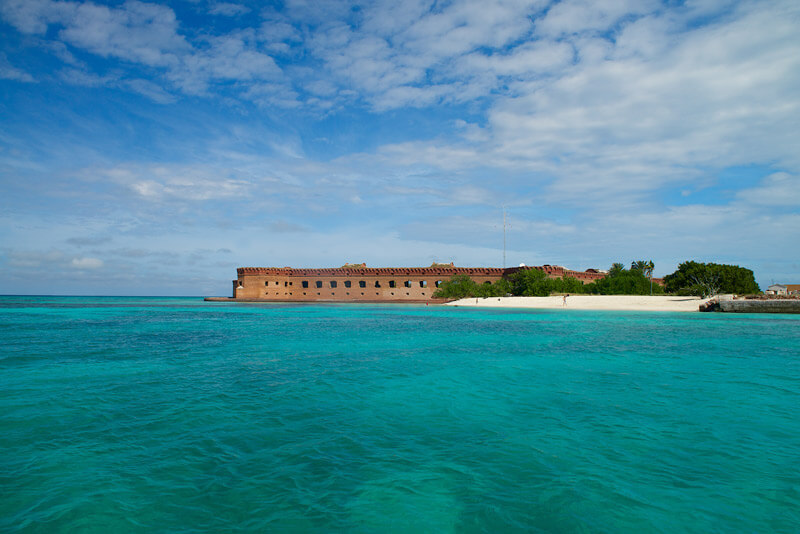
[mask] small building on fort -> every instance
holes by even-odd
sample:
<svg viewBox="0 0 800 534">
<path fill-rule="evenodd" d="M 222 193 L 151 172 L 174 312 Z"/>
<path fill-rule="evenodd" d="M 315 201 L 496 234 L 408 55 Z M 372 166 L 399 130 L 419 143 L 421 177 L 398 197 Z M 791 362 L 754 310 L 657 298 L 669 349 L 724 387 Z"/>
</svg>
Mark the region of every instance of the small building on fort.
<svg viewBox="0 0 800 534">
<path fill-rule="evenodd" d="M 800 284 L 774 284 L 769 286 L 765 293 L 769 295 L 800 295 Z"/>
<path fill-rule="evenodd" d="M 774 295 L 787 295 L 787 286 L 780 284 L 774 284 L 770 286 L 764 293 Z"/>
<path fill-rule="evenodd" d="M 453 275 L 467 275 L 477 283 L 493 283 L 520 270 L 533 269 L 543 270 L 550 278 L 573 277 L 586 284 L 606 276 L 597 270 L 573 271 L 560 266 L 545 265 L 536 267 L 523 266 L 510 268 L 478 267 L 456 267 L 452 264 L 435 263 L 429 267 L 391 267 L 371 268 L 363 264 L 348 264 L 338 268 L 247 267 L 237 268 L 237 279 L 233 280 L 233 299 L 244 301 L 304 301 L 425 302 L 433 300 L 433 294 L 442 282 L 449 280 Z"/>
</svg>

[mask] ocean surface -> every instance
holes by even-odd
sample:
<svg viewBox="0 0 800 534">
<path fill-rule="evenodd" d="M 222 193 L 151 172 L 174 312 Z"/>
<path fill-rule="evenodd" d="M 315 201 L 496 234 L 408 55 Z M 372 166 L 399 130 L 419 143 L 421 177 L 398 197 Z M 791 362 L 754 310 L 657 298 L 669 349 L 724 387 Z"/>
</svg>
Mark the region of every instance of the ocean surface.
<svg viewBox="0 0 800 534">
<path fill-rule="evenodd" d="M 800 316 L 613 312 L 489 310 L 410 305 L 217 304 L 186 298 L 0 297 L 0 532 L 375 532 L 379 533 L 634 532 L 800 532 Z"/>
</svg>

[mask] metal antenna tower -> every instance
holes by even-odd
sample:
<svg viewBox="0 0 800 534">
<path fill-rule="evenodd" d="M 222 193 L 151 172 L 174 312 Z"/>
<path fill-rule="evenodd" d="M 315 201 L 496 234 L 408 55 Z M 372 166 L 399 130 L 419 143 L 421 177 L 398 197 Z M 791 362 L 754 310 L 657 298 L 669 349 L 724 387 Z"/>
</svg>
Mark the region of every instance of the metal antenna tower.
<svg viewBox="0 0 800 534">
<path fill-rule="evenodd" d="M 503 204 L 502 210 L 503 208 L 503 269 L 507 268 L 506 267 L 506 234 L 507 228 L 511 228 L 511 224 L 508 221 L 507 213 L 506 208 Z"/>
</svg>

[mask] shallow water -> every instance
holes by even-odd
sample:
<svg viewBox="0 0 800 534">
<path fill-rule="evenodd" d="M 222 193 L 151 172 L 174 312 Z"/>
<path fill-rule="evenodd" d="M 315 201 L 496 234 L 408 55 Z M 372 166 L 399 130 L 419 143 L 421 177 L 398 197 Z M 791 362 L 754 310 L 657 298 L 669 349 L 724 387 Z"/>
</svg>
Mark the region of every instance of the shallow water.
<svg viewBox="0 0 800 534">
<path fill-rule="evenodd" d="M 464 309 L 403 305 L 340 305 L 214 304 L 195 299 L 158 298 L 0 297 L 0 532 L 48 532 L 253 531 L 296 532 L 800 532 L 800 316 Z"/>
</svg>

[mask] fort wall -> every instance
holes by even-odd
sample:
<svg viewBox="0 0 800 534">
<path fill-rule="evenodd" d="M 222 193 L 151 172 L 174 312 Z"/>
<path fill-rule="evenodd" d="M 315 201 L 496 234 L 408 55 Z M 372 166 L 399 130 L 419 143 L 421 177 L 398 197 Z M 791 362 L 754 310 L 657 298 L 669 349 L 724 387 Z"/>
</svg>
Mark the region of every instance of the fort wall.
<svg viewBox="0 0 800 534">
<path fill-rule="evenodd" d="M 570 275 L 585 284 L 604 277 L 603 273 L 587 271 L 572 271 L 559 266 L 546 265 L 537 267 L 523 267 L 507 268 L 438 266 L 410 268 L 368 268 L 364 266 L 312 269 L 284 267 L 243 267 L 237 269 L 237 279 L 233 281 L 233 298 L 239 300 L 280 301 L 397 301 L 417 302 L 431 301 L 434 293 L 441 283 L 456 275 L 467 275 L 477 283 L 494 283 L 504 277 L 524 269 L 536 269 L 544 271 L 551 279 Z"/>
</svg>

